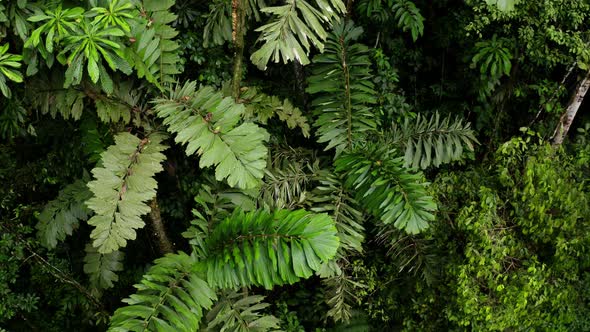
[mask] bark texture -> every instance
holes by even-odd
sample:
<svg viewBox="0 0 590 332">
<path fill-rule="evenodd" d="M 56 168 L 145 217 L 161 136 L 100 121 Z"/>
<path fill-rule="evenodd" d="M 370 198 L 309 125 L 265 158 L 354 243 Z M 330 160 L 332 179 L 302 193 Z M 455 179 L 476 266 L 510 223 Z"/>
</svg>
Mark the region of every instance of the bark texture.
<svg viewBox="0 0 590 332">
<path fill-rule="evenodd" d="M 158 244 L 160 251 L 162 255 L 173 252 L 173 246 L 167 236 L 162 220 L 159 206 L 155 197 L 150 204 L 151 210 L 150 214 L 150 218 L 152 230 L 152 234 Z"/>
<path fill-rule="evenodd" d="M 565 112 L 562 115 L 553 135 L 552 141 L 552 145 L 556 147 L 562 144 L 577 113 L 590 86 L 590 71 L 588 71 L 585 76 L 583 80 L 579 83 L 574 94 L 570 100 L 567 107 Z"/>
<path fill-rule="evenodd" d="M 239 99 L 242 74 L 244 44 L 244 5 L 241 0 L 232 0 L 232 38 L 234 49 L 234 53 L 232 83 L 232 96 L 236 101 Z"/>
</svg>

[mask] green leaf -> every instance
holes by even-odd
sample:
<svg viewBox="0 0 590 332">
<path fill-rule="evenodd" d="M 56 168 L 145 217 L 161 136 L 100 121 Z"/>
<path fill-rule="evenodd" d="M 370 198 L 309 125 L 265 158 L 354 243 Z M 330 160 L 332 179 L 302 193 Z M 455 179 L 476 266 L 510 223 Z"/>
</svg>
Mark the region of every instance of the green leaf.
<svg viewBox="0 0 590 332">
<path fill-rule="evenodd" d="M 473 144 L 478 143 L 474 133 L 469 123 L 465 123 L 459 119 L 452 121 L 451 117 L 441 118 L 437 112 L 429 118 L 420 114 L 413 120 L 406 118 L 402 124 L 392 123 L 390 130 L 386 131 L 384 136 L 383 145 L 396 147 L 405 152 L 405 167 L 417 168 L 419 167 L 423 169 L 433 166 L 437 167 L 444 163 L 448 163 L 461 159 L 464 145 L 468 150 L 473 151 Z"/>
<path fill-rule="evenodd" d="M 37 235 L 42 245 L 50 249 L 55 248 L 58 242 L 64 240 L 67 235 L 72 235 L 73 230 L 77 228 L 80 220 L 85 221 L 91 215 L 91 211 L 85 206 L 84 202 L 92 196 L 91 192 L 87 189 L 85 181 L 78 180 L 64 188 L 56 199 L 48 203 L 38 217 L 39 221 L 36 227 L 38 231 Z"/>
<path fill-rule="evenodd" d="M 87 222 L 95 227 L 91 234 L 93 245 L 102 254 L 107 254 L 126 246 L 127 240 L 134 240 L 136 235 L 135 230 L 144 226 L 141 216 L 151 211 L 146 202 L 154 198 L 156 193 L 157 183 L 153 178 L 156 173 L 162 170 L 161 162 L 166 158 L 161 152 L 166 148 L 161 143 L 162 137 L 155 134 L 150 135 L 142 140 L 131 134 L 124 132 L 115 136 L 115 144 L 102 153 L 101 166 L 97 167 L 92 170 L 95 179 L 87 184 L 94 196 L 85 203 L 97 214 Z"/>
<path fill-rule="evenodd" d="M 275 285 L 291 284 L 302 278 L 307 278 L 320 268 L 320 262 L 325 262 L 334 257 L 339 245 L 339 239 L 336 235 L 336 228 L 332 219 L 327 214 L 313 214 L 303 210 L 280 210 L 271 214 L 262 210 L 246 213 L 237 210 L 232 215 L 215 226 L 205 240 L 206 258 L 199 265 L 201 270 L 206 271 L 208 283 L 214 287 L 231 288 L 242 286 L 262 286 L 268 289 Z"/>
<path fill-rule="evenodd" d="M 124 300 L 128 305 L 117 309 L 112 317 L 108 331 L 198 331 L 199 323 L 203 315 L 203 310 L 208 310 L 212 306 L 216 296 L 212 289 L 194 271 L 193 267 L 196 263 L 194 259 L 183 253 L 170 254 L 156 260 L 148 272 L 142 279 L 141 283 L 136 285 L 137 293 Z"/>
<path fill-rule="evenodd" d="M 200 155 L 199 167 L 216 166 L 216 180 L 227 179 L 228 185 L 245 189 L 258 187 L 266 166 L 267 149 L 263 144 L 268 138 L 268 133 L 253 123 L 244 123 L 237 125 L 244 113 L 245 107 L 241 104 L 236 104 L 231 97 L 223 97 L 221 93 L 216 91 L 209 87 L 204 87 L 195 92 L 195 82 L 190 82 L 182 86 L 178 86 L 167 99 L 161 98 L 154 100 L 156 114 L 163 119 L 169 131 L 176 134 L 175 141 L 181 144 L 187 143 L 186 154 L 191 155 L 196 153 Z"/>
<path fill-rule="evenodd" d="M 395 156 L 395 150 L 389 152 L 386 147 L 370 145 L 351 153 L 346 153 L 335 160 L 336 172 L 343 174 L 346 178 L 345 187 L 356 193 L 355 197 L 358 202 L 384 224 L 393 224 L 396 228 L 404 230 L 408 233 L 415 234 L 420 232 L 429 227 L 429 222 L 434 220 L 434 212 L 437 208 L 436 204 L 426 190 L 428 183 L 424 181 L 421 174 L 411 174 L 403 165 L 403 159 Z"/>
<path fill-rule="evenodd" d="M 356 27 L 350 22 L 336 24 L 333 31 L 329 36 L 324 53 L 316 56 L 313 60 L 312 74 L 308 79 L 309 85 L 306 91 L 314 96 L 312 103 L 315 120 L 314 125 L 317 129 L 318 143 L 327 143 L 326 150 L 335 148 L 337 154 L 352 147 L 353 142 L 376 130 L 377 124 L 377 119 L 371 107 L 376 103 L 376 92 L 372 83 L 371 62 L 368 56 L 368 48 L 364 45 L 352 43 L 362 34 L 362 28 Z"/>
<path fill-rule="evenodd" d="M 295 59 L 304 65 L 309 63 L 308 55 L 312 43 L 322 52 L 327 35 L 323 25 L 329 26 L 339 20 L 339 15 L 346 11 L 344 3 L 340 0 L 332 0 L 329 4 L 325 1 L 317 2 L 321 5 L 319 10 L 313 7 L 306 0 L 287 0 L 285 5 L 273 7 L 265 7 L 260 11 L 272 14 L 274 17 L 271 22 L 255 30 L 261 33 L 259 39 L 262 43 L 262 47 L 251 55 L 251 60 L 259 69 L 264 70 L 270 60 L 278 63 L 281 58 L 284 63 Z"/>
<path fill-rule="evenodd" d="M 124 254 L 118 250 L 107 254 L 100 254 L 91 244 L 87 244 L 85 249 L 86 253 L 84 260 L 84 271 L 90 278 L 90 282 L 92 287 L 97 290 L 101 290 L 114 287 L 114 282 L 117 282 L 119 279 L 116 272 L 123 271 L 123 267 L 122 262 L 124 258 Z"/>
</svg>

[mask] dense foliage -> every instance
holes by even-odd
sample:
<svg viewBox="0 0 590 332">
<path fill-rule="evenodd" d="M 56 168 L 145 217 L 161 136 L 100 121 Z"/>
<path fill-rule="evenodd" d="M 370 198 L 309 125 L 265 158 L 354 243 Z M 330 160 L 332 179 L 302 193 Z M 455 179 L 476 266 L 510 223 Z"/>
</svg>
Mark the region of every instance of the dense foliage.
<svg viewBox="0 0 590 332">
<path fill-rule="evenodd" d="M 590 85 L 590 54 L 588 47 L 590 4 L 580 1 L 467 0 L 463 1 L 383 0 L 0 0 L 0 331 L 358 331 L 590 331 L 590 201 L 590 130 L 583 100 Z"/>
</svg>

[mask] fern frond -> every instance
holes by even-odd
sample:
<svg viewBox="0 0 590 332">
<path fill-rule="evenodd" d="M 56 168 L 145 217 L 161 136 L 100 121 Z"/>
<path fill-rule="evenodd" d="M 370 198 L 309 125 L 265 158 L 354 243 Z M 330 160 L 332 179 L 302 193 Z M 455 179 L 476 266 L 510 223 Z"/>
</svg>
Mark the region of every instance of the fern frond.
<svg viewBox="0 0 590 332">
<path fill-rule="evenodd" d="M 261 11 L 275 16 L 269 23 L 255 30 L 262 33 L 259 39 L 263 44 L 261 48 L 251 55 L 251 60 L 259 69 L 264 70 L 271 59 L 277 64 L 282 58 L 283 64 L 295 59 L 303 65 L 309 64 L 308 56 L 312 44 L 322 52 L 324 48 L 324 43 L 328 34 L 323 26 L 329 26 L 339 19 L 339 15 L 346 11 L 344 3 L 340 0 L 327 0 L 315 1 L 319 5 L 317 9 L 304 0 L 286 0 L 286 5 L 262 8 Z"/>
<path fill-rule="evenodd" d="M 335 256 L 339 243 L 334 223 L 327 214 L 313 214 L 303 210 L 290 211 L 281 209 L 271 214 L 262 210 L 246 213 L 237 210 L 234 214 L 217 225 L 206 239 L 207 259 L 199 263 L 207 275 L 207 282 L 214 288 L 235 288 L 239 286 L 262 286 L 268 289 L 275 285 L 292 284 L 303 278 L 308 278 L 326 262 Z"/>
<path fill-rule="evenodd" d="M 93 164 L 97 163 L 101 157 L 101 153 L 105 151 L 108 146 L 111 142 L 111 135 L 108 126 L 101 126 L 99 121 L 92 117 L 85 117 L 80 124 L 81 139 L 80 143 L 85 156 L 89 162 Z"/>
<path fill-rule="evenodd" d="M 362 44 L 352 43 L 362 34 L 362 28 L 353 26 L 351 21 L 337 24 L 328 39 L 324 53 L 314 57 L 313 61 L 312 74 L 308 79 L 309 85 L 306 91 L 316 96 L 312 102 L 315 118 L 314 126 L 317 127 L 318 143 L 328 143 L 326 150 L 335 148 L 337 155 L 347 148 L 351 148 L 354 140 L 367 132 L 375 130 L 377 123 L 376 117 L 370 106 L 376 103 L 376 94 L 371 77 L 371 62 L 368 55 L 368 48 Z"/>
<path fill-rule="evenodd" d="M 239 293 L 231 291 L 221 295 L 219 300 L 207 314 L 208 325 L 206 331 L 228 331 L 241 332 L 276 331 L 279 327 L 280 320 L 271 315 L 265 315 L 259 311 L 267 308 L 270 304 L 263 302 L 265 296 L 255 295 L 248 295 L 244 293 Z"/>
<path fill-rule="evenodd" d="M 352 316 L 352 307 L 358 302 L 358 298 L 355 294 L 358 288 L 364 288 L 367 286 L 355 281 L 345 273 L 345 269 L 341 269 L 342 271 L 339 275 L 333 276 L 323 280 L 323 282 L 326 288 L 328 298 L 326 302 L 330 308 L 327 313 L 327 316 L 332 318 L 336 322 L 349 322 Z"/>
<path fill-rule="evenodd" d="M 156 260 L 154 265 L 142 279 L 141 283 L 134 286 L 139 291 L 124 300 L 128 305 L 116 310 L 111 320 L 109 331 L 117 332 L 122 331 L 197 331 L 203 315 L 203 310 L 210 309 L 216 296 L 212 289 L 194 271 L 195 260 L 184 253 L 170 254 Z"/>
<path fill-rule="evenodd" d="M 63 80 L 55 75 L 47 79 L 37 79 L 32 81 L 31 85 L 27 87 L 26 92 L 31 94 L 27 97 L 37 109 L 43 114 L 50 114 L 52 118 L 56 118 L 58 113 L 65 119 L 80 120 L 85 106 L 84 103 L 85 93 L 71 88 L 67 89 L 63 89 Z"/>
<path fill-rule="evenodd" d="M 266 206 L 279 209 L 284 208 L 292 209 L 302 204 L 306 200 L 308 192 L 308 186 L 313 179 L 315 172 L 313 166 L 295 161 L 292 163 L 287 163 L 282 167 L 274 167 L 267 169 L 260 195 L 262 203 Z"/>
<path fill-rule="evenodd" d="M 179 45 L 174 39 L 178 33 L 171 25 L 175 21 L 177 16 L 168 10 L 174 5 L 175 0 L 161 0 L 157 1 L 143 1 L 143 12 L 145 12 L 145 17 L 138 19 L 136 24 L 132 27 L 131 34 L 135 40 L 132 47 L 128 48 L 127 56 L 127 60 L 131 62 L 136 71 L 139 78 L 145 78 L 151 83 L 162 89 L 164 85 L 176 82 L 172 76 L 179 73 L 178 65 L 180 61 L 179 50 Z"/>
<path fill-rule="evenodd" d="M 404 157 L 405 161 L 404 166 L 415 168 L 420 167 L 424 169 L 432 165 L 436 167 L 444 163 L 448 163 L 460 159 L 463 154 L 463 147 L 466 146 L 472 152 L 474 149 L 473 145 L 478 142 L 468 122 L 464 123 L 462 119 L 457 119 L 453 121 L 450 116 L 441 119 L 437 112 L 435 115 L 429 118 L 419 113 L 415 120 L 406 119 L 403 124 L 392 123 L 391 129 L 385 133 L 385 140 L 384 144 L 394 146 L 405 152 Z"/>
<path fill-rule="evenodd" d="M 257 91 L 257 89 L 252 87 L 241 89 L 240 99 L 246 107 L 246 118 L 255 118 L 257 122 L 266 124 L 270 118 L 277 116 L 279 120 L 285 122 L 289 129 L 301 128 L 300 129 L 305 138 L 310 137 L 310 129 L 307 117 L 287 99 L 282 100 L 276 96 L 271 96 Z"/>
<path fill-rule="evenodd" d="M 171 92 L 170 97 L 157 99 L 153 101 L 157 115 L 162 118 L 169 131 L 176 134 L 175 141 L 181 144 L 187 143 L 186 154 L 190 156 L 196 152 L 200 155 L 199 167 L 203 168 L 210 166 L 216 166 L 216 179 L 220 181 L 227 178 L 227 182 L 231 186 L 245 189 L 258 187 L 264 174 L 266 163 L 267 147 L 263 144 L 268 138 L 268 133 L 263 129 L 252 123 L 244 123 L 237 125 L 244 113 L 245 107 L 241 104 L 236 104 L 231 97 L 223 97 L 221 93 L 210 87 L 205 87 L 195 91 L 196 86 L 195 82 L 189 82 Z"/>
<path fill-rule="evenodd" d="M 134 240 L 136 235 L 135 230 L 144 226 L 141 216 L 149 212 L 151 208 L 145 203 L 154 198 L 156 194 L 157 183 L 153 177 L 158 172 L 162 170 L 161 162 L 166 159 L 162 152 L 166 147 L 161 144 L 162 137 L 154 134 L 142 140 L 126 131 L 115 136 L 115 144 L 102 153 L 101 166 L 97 167 L 92 170 L 95 179 L 87 184 L 94 196 L 85 203 L 97 214 L 87 222 L 96 228 L 91 233 L 94 247 L 98 248 L 98 252 L 104 254 L 109 253 L 126 246 L 127 240 Z"/>
<path fill-rule="evenodd" d="M 86 87 L 86 91 L 95 103 L 97 113 L 101 121 L 107 123 L 111 122 L 115 123 L 121 121 L 124 123 L 130 123 L 132 112 L 131 114 L 132 108 L 137 107 L 140 102 L 141 91 L 138 87 L 133 85 L 132 81 L 124 81 L 113 84 L 113 92 L 108 96 L 103 95 L 98 91 L 94 90 L 93 87 Z"/>
<path fill-rule="evenodd" d="M 231 215 L 237 207 L 244 211 L 251 211 L 256 209 L 256 197 L 258 194 L 257 190 L 250 190 L 248 191 L 230 188 L 224 183 L 217 181 L 206 174 L 203 179 L 207 182 L 202 184 L 198 193 L 195 197 L 196 208 L 192 210 L 195 219 L 191 221 L 191 225 L 186 231 L 182 233 L 183 237 L 187 238 L 193 249 L 193 254 L 200 258 L 204 257 L 204 239 L 208 236 L 210 225 L 215 225 Z"/>
<path fill-rule="evenodd" d="M 399 273 L 404 273 L 413 276 L 420 276 L 429 286 L 438 280 L 438 269 L 441 265 L 441 260 L 440 256 L 433 254 L 435 252 L 433 240 L 427 232 L 425 237 L 421 234 L 417 236 L 405 234 L 404 232 L 394 228 L 389 225 L 383 225 L 377 235 L 377 242 L 388 249 L 387 253 L 391 260 L 392 264 Z"/>
<path fill-rule="evenodd" d="M 84 258 L 84 271 L 89 277 L 92 288 L 97 291 L 114 287 L 113 283 L 118 281 L 119 279 L 116 273 L 123 270 L 122 262 L 125 254 L 117 250 L 107 254 L 101 254 L 91 244 L 87 244 L 85 248 L 86 254 Z"/>
<path fill-rule="evenodd" d="M 311 211 L 319 213 L 328 213 L 335 221 L 341 243 L 340 250 L 352 253 L 363 253 L 362 245 L 365 237 L 365 230 L 362 224 L 364 217 L 362 212 L 357 209 L 359 205 L 350 192 L 345 189 L 340 177 L 327 170 L 322 170 L 318 175 L 316 179 L 319 183 L 311 195 L 310 201 L 312 204 Z"/>
<path fill-rule="evenodd" d="M 415 234 L 429 227 L 428 222 L 434 220 L 433 213 L 437 207 L 432 197 L 428 195 L 426 188 L 427 184 L 420 173 L 410 173 L 403 165 L 403 158 L 395 157 L 395 150 L 391 151 L 381 147 L 370 146 L 352 153 L 347 153 L 336 159 L 335 164 L 337 173 L 345 174 L 345 188 L 355 192 L 355 197 L 358 202 L 384 224 L 392 224 L 399 229 L 403 229 L 410 234 Z"/>
<path fill-rule="evenodd" d="M 202 219 L 211 224 L 219 222 L 231 215 L 237 207 L 244 211 L 250 211 L 256 209 L 256 203 L 255 199 L 258 192 L 257 190 L 242 190 L 229 187 L 227 184 L 217 181 L 207 175 L 203 179 L 207 182 L 202 185 L 195 199 L 198 209 L 204 213 L 207 217 Z"/>
<path fill-rule="evenodd" d="M 77 228 L 80 220 L 85 221 L 91 215 L 92 211 L 85 206 L 84 202 L 92 196 L 91 192 L 87 189 L 85 181 L 78 180 L 63 189 L 59 194 L 58 198 L 48 203 L 38 217 L 39 221 L 36 227 L 38 230 L 38 237 L 41 244 L 46 247 L 51 249 L 56 247 L 58 241 L 63 241 L 67 235 L 72 235 L 73 230 Z"/>
</svg>

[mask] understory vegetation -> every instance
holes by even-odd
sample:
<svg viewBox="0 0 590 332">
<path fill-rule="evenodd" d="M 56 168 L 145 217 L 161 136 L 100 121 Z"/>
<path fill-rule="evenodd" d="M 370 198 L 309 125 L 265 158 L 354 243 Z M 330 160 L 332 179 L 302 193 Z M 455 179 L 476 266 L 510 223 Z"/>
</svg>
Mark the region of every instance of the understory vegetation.
<svg viewBox="0 0 590 332">
<path fill-rule="evenodd" d="M 590 86 L 590 2 L 578 0 L 441 0 L 0 0 L 0 331 L 42 331 L 590 331 L 590 122 L 584 97 Z"/>
</svg>

